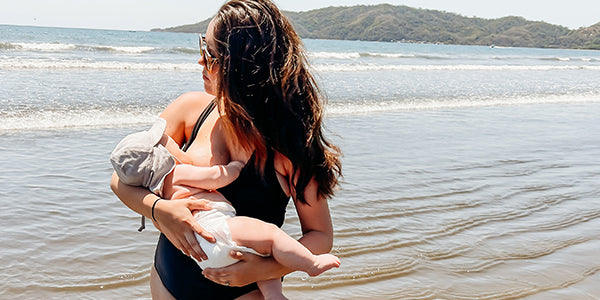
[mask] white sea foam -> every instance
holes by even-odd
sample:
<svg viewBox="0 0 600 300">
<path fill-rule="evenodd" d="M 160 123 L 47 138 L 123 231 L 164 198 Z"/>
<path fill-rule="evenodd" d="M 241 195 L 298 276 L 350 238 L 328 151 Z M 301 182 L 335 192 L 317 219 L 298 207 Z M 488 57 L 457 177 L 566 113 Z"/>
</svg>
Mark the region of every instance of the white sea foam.
<svg viewBox="0 0 600 300">
<path fill-rule="evenodd" d="M 386 53 L 364 52 L 310 52 L 308 56 L 312 58 L 329 59 L 358 59 L 362 57 L 387 58 L 411 58 L 418 56 L 414 54 L 394 53 Z"/>
<path fill-rule="evenodd" d="M 94 127 L 115 127 L 142 124 L 150 124 L 158 115 L 163 107 L 149 107 L 143 110 L 142 109 L 130 111 L 122 108 L 105 107 L 107 108 L 84 109 L 68 111 L 54 110 L 33 110 L 16 114 L 0 114 L 0 133 L 7 132 L 29 130 L 51 130 Z M 576 94 L 574 95 L 558 95 L 538 96 L 534 95 L 525 97 L 482 99 L 473 98 L 441 99 L 389 100 L 362 102 L 357 101 L 347 102 L 336 102 L 334 98 L 327 104 L 327 116 L 342 116 L 404 111 L 431 110 L 496 106 L 563 103 L 575 103 L 600 102 L 600 94 Z"/>
<path fill-rule="evenodd" d="M 90 109 L 83 111 L 33 111 L 17 115 L 0 117 L 0 132 L 27 130 L 49 130 L 92 127 L 114 127 L 150 123 L 160 114 L 160 109 L 149 111 L 116 111 L 110 107 L 105 109 Z"/>
<path fill-rule="evenodd" d="M 432 64 L 424 65 L 414 65 L 388 64 L 384 65 L 378 64 L 363 64 L 357 63 L 355 64 L 319 64 L 315 65 L 315 69 L 320 72 L 355 72 L 378 71 L 539 71 L 562 70 L 600 70 L 600 65 L 490 65 L 442 64 L 436 65 Z"/>
<path fill-rule="evenodd" d="M 403 59 L 415 59 L 438 60 L 452 60 L 459 59 L 463 61 L 464 57 L 456 56 L 445 54 L 419 53 L 394 53 L 372 52 L 309 52 L 309 57 L 313 59 L 335 59 L 356 61 L 361 58 Z M 599 59 L 588 57 L 577 57 L 559 56 L 553 57 L 524 55 L 522 56 L 511 54 L 509 55 L 498 55 L 492 56 L 493 59 L 498 60 L 520 60 L 518 59 L 562 62 L 570 62 L 574 61 L 591 62 L 600 61 Z"/>
<path fill-rule="evenodd" d="M 149 47 L 139 46 L 135 47 L 131 46 L 89 46 L 92 48 L 102 50 L 106 50 L 110 51 L 126 53 L 131 54 L 136 54 L 148 52 L 152 51 L 156 49 L 155 47 Z"/>
<path fill-rule="evenodd" d="M 393 58 L 408 58 L 417 57 L 417 55 L 413 54 L 393 53 L 374 53 L 368 52 L 370 53 L 361 53 L 360 55 L 364 57 L 374 57 Z"/>
<path fill-rule="evenodd" d="M 182 71 L 196 71 L 202 68 L 196 63 L 179 64 L 177 63 L 145 63 L 131 62 L 109 61 L 98 61 L 82 59 L 59 60 L 47 59 L 31 59 L 13 58 L 0 61 L 0 69 L 10 70 L 13 69 L 56 69 L 60 70 L 79 69 L 104 70 L 166 70 L 171 71 L 175 70 Z"/>
<path fill-rule="evenodd" d="M 512 65 L 438 64 L 415 65 L 393 64 L 353 63 L 341 63 L 337 64 L 316 64 L 312 67 L 318 72 L 328 73 L 351 72 L 388 71 L 541 71 L 564 70 L 600 70 L 600 65 Z M 197 71 L 202 68 L 195 62 L 185 63 L 147 63 L 120 61 L 98 61 L 86 59 L 39 59 L 17 58 L 7 58 L 0 61 L 0 70 L 23 69 L 60 69 L 64 70 L 73 69 L 114 70 L 151 70 L 182 71 Z"/>
<path fill-rule="evenodd" d="M 55 43 L 8 43 L 14 45 L 13 49 L 25 50 L 36 51 L 61 51 L 74 50 L 77 46 L 73 44 Z"/>
<path fill-rule="evenodd" d="M 101 45 L 64 43 L 58 42 L 35 43 L 19 42 L 2 42 L 0 45 L 0 51 L 29 51 L 52 52 L 87 51 L 111 52 L 129 54 L 138 54 L 152 52 L 181 53 L 186 54 L 197 53 L 197 49 L 178 46 L 171 48 L 163 48 L 151 46 Z M 308 53 L 309 57 L 315 59 L 334 59 L 355 61 L 364 58 L 399 59 L 413 59 L 442 60 L 464 59 L 464 57 L 450 55 L 427 53 L 377 52 L 356 52 L 316 51 Z M 526 55 L 522 56 L 513 54 L 503 54 L 499 53 L 492 58 L 499 60 L 511 60 L 520 59 L 564 62 L 568 63 L 574 61 L 593 62 L 600 61 L 600 59 L 592 57 L 564 56 L 545 56 Z"/>
<path fill-rule="evenodd" d="M 576 95 L 552 95 L 542 96 L 534 95 L 525 97 L 482 99 L 473 98 L 445 99 L 433 99 L 403 100 L 396 101 L 394 100 L 369 102 L 351 102 L 353 103 L 330 102 L 327 110 L 328 114 L 333 116 L 340 115 L 351 115 L 401 111 L 430 110 L 479 107 L 517 105 L 543 104 L 564 103 L 577 103 L 600 102 L 600 94 L 580 94 Z"/>
<path fill-rule="evenodd" d="M 0 43 L 0 49 L 5 50 L 35 51 L 54 52 L 59 52 L 79 50 L 90 51 L 108 51 L 132 54 L 136 54 L 148 52 L 156 50 L 156 47 L 144 46 L 115 46 L 107 45 L 109 46 L 99 45 L 79 45 L 67 43 L 24 43 L 18 42 L 10 43 Z"/>
<path fill-rule="evenodd" d="M 356 59 L 360 58 L 360 53 L 356 52 L 310 52 L 309 55 L 310 58 L 332 59 Z"/>
</svg>

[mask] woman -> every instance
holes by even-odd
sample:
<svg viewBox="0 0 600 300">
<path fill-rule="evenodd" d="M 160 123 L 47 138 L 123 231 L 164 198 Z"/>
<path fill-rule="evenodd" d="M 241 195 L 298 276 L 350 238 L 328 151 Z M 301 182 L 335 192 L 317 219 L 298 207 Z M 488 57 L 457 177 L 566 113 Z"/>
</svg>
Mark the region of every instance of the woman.
<svg viewBox="0 0 600 300">
<path fill-rule="evenodd" d="M 195 92 L 182 95 L 167 107 L 161 115 L 167 122 L 167 133 L 191 155 L 195 165 L 211 166 L 237 160 L 247 162 L 241 174 L 232 184 L 219 190 L 234 206 L 238 214 L 252 217 L 281 226 L 289 197 L 293 198 L 304 235 L 298 240 L 315 254 L 328 253 L 332 247 L 333 229 L 326 199 L 332 195 L 341 171 L 338 149 L 324 139 L 322 131 L 322 104 L 318 89 L 309 71 L 301 41 L 288 21 L 273 3 L 267 0 L 233 0 L 224 4 L 210 24 L 205 37 L 200 40 L 201 56 L 199 63 L 204 67 L 203 76 L 206 93 Z M 128 186 L 120 182 L 114 174 L 110 185 L 119 198 L 131 209 L 154 220 L 155 225 L 161 232 L 151 276 L 152 297 L 161 299 L 178 298 L 232 299 L 242 296 L 249 298 L 262 298 L 254 282 L 261 280 L 280 278 L 290 272 L 272 259 L 239 252 L 230 254 L 240 262 L 224 268 L 202 270 L 188 255 L 200 260 L 206 258 L 194 236 L 194 231 L 210 242 L 215 240 L 194 221 L 192 211 L 208 209 L 205 201 L 189 199 L 158 202 L 158 197 L 146 189 Z M 204 197 L 209 200 L 212 193 L 205 193 Z"/>
</svg>

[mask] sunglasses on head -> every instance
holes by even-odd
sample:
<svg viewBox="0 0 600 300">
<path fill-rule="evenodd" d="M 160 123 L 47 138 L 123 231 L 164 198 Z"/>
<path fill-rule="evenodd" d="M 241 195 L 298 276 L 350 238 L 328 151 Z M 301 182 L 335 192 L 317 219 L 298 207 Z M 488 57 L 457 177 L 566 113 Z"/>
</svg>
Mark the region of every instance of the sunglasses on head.
<svg viewBox="0 0 600 300">
<path fill-rule="evenodd" d="M 207 47 L 206 38 L 205 34 L 199 34 L 199 38 L 200 54 L 203 58 L 204 59 L 207 71 L 211 72 L 212 70 L 213 65 L 218 61 L 218 58 L 213 57 L 209 52 Z"/>
</svg>

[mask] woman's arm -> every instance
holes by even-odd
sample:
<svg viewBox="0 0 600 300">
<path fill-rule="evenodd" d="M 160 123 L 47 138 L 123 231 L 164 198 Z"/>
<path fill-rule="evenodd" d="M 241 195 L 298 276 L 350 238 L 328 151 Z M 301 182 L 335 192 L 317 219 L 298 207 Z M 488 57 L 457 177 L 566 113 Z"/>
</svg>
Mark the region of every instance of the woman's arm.
<svg viewBox="0 0 600 300">
<path fill-rule="evenodd" d="M 158 228 L 179 250 L 198 259 L 206 258 L 194 235 L 194 231 L 210 242 L 214 242 L 214 238 L 200 227 L 193 217 L 192 211 L 210 209 L 210 205 L 205 200 L 187 199 L 163 201 L 165 200 L 155 201 L 159 197 L 144 188 L 130 186 L 121 182 L 116 174 L 112 174 L 111 187 L 113 191 L 128 208 L 149 218 L 153 217 L 152 210 L 154 206 L 154 218 Z M 209 94 L 195 92 L 184 94 L 167 106 L 160 117 L 167 121 L 165 134 L 171 137 L 178 144 L 182 144 L 185 140 L 194 124 L 203 107 L 207 105 L 212 98 Z"/>
<path fill-rule="evenodd" d="M 330 252 L 333 245 L 333 228 L 327 199 L 317 199 L 317 182 L 313 179 L 307 186 L 305 192 L 305 198 L 308 203 L 302 203 L 298 201 L 294 201 L 300 222 L 303 236 L 298 240 L 314 254 L 321 254 Z"/>
<path fill-rule="evenodd" d="M 113 191 L 125 205 L 134 211 L 150 219 L 154 218 L 158 228 L 164 233 L 174 246 L 181 250 L 188 255 L 191 255 L 197 259 L 206 259 L 206 256 L 199 245 L 194 235 L 194 231 L 210 242 L 214 242 L 214 237 L 204 230 L 195 220 L 191 212 L 197 210 L 210 210 L 210 201 L 202 200 L 183 199 L 179 200 L 158 200 L 160 198 L 145 188 L 130 186 L 121 182 L 114 172 L 111 181 L 111 188 Z"/>
</svg>

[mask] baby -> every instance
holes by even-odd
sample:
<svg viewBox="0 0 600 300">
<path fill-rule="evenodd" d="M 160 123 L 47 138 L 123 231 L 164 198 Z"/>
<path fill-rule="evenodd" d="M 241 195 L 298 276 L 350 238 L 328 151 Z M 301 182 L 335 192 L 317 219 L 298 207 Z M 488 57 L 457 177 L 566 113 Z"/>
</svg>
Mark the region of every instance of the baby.
<svg viewBox="0 0 600 300">
<path fill-rule="evenodd" d="M 169 199 L 180 199 L 196 193 L 208 190 L 212 191 L 225 186 L 234 181 L 239 175 L 244 165 L 241 161 L 233 161 L 226 165 L 217 165 L 210 167 L 192 166 L 189 158 L 169 136 L 165 134 L 166 121 L 159 118 L 150 130 L 127 135 L 115 148 L 110 157 L 111 162 L 122 183 L 137 186 L 143 186 L 160 196 Z M 253 253 L 262 256 L 272 256 L 279 263 L 294 270 L 303 271 L 312 276 L 316 276 L 334 267 L 339 267 L 341 261 L 335 256 L 330 254 L 314 255 L 300 243 L 274 225 L 253 218 L 237 216 L 234 208 L 219 192 L 211 200 L 212 210 L 195 212 L 194 216 L 198 223 L 215 237 L 217 243 L 210 243 L 196 234 L 197 240 L 209 259 L 202 261 L 196 261 L 202 269 L 209 268 L 218 268 L 230 265 L 238 261 L 229 255 L 231 250 Z M 285 299 L 280 279 L 256 282 L 265 299 Z M 172 187 L 164 184 L 165 178 L 173 173 L 176 167 L 180 179 Z"/>
</svg>

